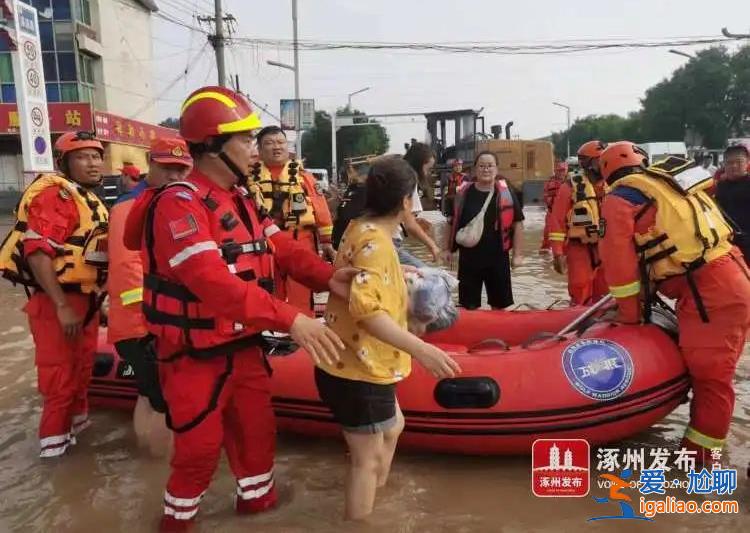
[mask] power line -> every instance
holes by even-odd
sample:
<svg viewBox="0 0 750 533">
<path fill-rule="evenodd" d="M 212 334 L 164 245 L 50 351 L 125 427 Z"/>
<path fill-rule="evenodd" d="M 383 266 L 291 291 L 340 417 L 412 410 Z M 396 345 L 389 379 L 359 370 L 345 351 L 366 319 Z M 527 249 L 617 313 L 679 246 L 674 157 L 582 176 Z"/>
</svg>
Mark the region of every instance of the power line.
<svg viewBox="0 0 750 533">
<path fill-rule="evenodd" d="M 391 51 L 404 50 L 422 52 L 428 51 L 453 54 L 462 53 L 471 53 L 509 55 L 543 55 L 585 52 L 594 50 L 662 48 L 714 44 L 741 40 L 735 37 L 715 36 L 700 36 L 698 37 L 680 37 L 660 39 L 639 40 L 623 38 L 604 40 L 583 39 L 579 40 L 565 40 L 531 43 L 469 42 L 387 42 L 300 40 L 299 47 L 306 50 L 317 51 L 350 50 Z M 294 42 L 288 39 L 270 39 L 235 37 L 230 40 L 240 46 L 264 47 L 285 50 L 293 50 Z"/>
<path fill-rule="evenodd" d="M 164 3 L 168 5 L 179 10 L 194 11 L 206 11 L 208 8 L 199 5 L 193 1 L 189 0 L 160 0 L 160 3 Z"/>
<path fill-rule="evenodd" d="M 158 101 L 163 100 L 164 95 L 166 95 L 181 79 L 186 78 L 192 66 L 195 66 L 200 58 L 206 50 L 208 43 L 207 41 L 193 58 L 188 60 L 188 64 L 182 73 L 174 79 L 155 97 L 148 101 L 132 114 L 130 118 L 135 118 Z"/>
</svg>

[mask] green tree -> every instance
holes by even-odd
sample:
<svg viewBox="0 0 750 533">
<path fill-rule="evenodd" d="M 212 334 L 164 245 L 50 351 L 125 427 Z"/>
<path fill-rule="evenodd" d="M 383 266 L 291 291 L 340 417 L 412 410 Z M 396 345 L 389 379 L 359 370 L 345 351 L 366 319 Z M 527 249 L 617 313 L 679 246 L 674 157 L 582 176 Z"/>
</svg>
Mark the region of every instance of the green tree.
<svg viewBox="0 0 750 533">
<path fill-rule="evenodd" d="M 643 130 L 646 137 L 653 141 L 683 140 L 689 128 L 697 134 L 700 142 L 703 146 L 717 147 L 725 144 L 729 131 L 729 115 L 728 94 L 734 75 L 731 66 L 731 57 L 725 47 L 716 47 L 699 52 L 696 57 L 675 71 L 670 79 L 661 82 L 647 91 L 642 103 L 643 107 Z"/>
<path fill-rule="evenodd" d="M 355 118 L 355 123 L 368 123 L 368 126 L 344 127 L 337 130 L 337 166 L 341 169 L 344 158 L 374 154 L 379 155 L 387 151 L 389 144 L 389 138 L 384 126 L 374 121 L 367 122 L 366 116 L 362 111 L 356 110 L 350 112 L 347 108 L 337 110 L 337 116 L 344 114 L 353 114 L 361 119 Z M 302 148 L 307 168 L 331 168 L 331 119 L 329 113 L 319 110 L 315 115 L 315 122 L 313 128 L 304 133 L 302 140 Z"/>
<path fill-rule="evenodd" d="M 570 127 L 571 147 L 573 151 L 585 141 L 597 138 L 606 141 L 625 139 L 641 142 L 688 140 L 694 144 L 712 148 L 724 147 L 728 137 L 750 135 L 750 45 L 746 45 L 732 55 L 723 47 L 714 47 L 702 51 L 671 75 L 647 90 L 641 101 L 642 108 L 624 118 L 616 115 L 590 116 L 578 120 Z M 551 135 L 558 157 L 565 154 L 566 132 L 558 132 Z"/>
<path fill-rule="evenodd" d="M 588 141 L 594 139 L 610 142 L 625 139 L 630 139 L 636 142 L 641 141 L 640 122 L 640 115 L 632 112 L 627 118 L 614 114 L 599 116 L 593 115 L 576 120 L 570 130 L 570 139 L 571 153 L 575 154 L 579 146 Z M 564 158 L 567 152 L 567 131 L 552 133 L 551 140 L 555 146 L 555 152 L 558 158 Z"/>
<path fill-rule="evenodd" d="M 179 129 L 179 118 L 169 117 L 161 122 L 159 125 L 164 127 L 176 129 Z"/>
</svg>

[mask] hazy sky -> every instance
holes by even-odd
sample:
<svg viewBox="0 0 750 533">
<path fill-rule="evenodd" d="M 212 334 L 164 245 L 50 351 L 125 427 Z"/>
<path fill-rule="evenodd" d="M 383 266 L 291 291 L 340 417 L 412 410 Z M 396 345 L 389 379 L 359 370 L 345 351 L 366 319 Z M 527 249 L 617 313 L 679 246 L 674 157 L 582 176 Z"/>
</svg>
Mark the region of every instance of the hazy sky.
<svg viewBox="0 0 750 533">
<path fill-rule="evenodd" d="M 346 94 L 368 86 L 372 89 L 353 98 L 354 106 L 371 113 L 401 113 L 484 107 L 487 125 L 515 121 L 514 132 L 525 138 L 535 138 L 565 127 L 565 110 L 552 106 L 552 100 L 570 105 L 573 118 L 590 114 L 625 113 L 637 109 L 645 90 L 688 60 L 659 48 L 628 51 L 600 51 L 548 56 L 512 56 L 369 51 L 300 51 L 301 97 L 315 99 L 317 109 L 329 110 L 346 104 Z M 747 0 L 630 0 L 626 2 L 583 1 L 431 0 L 299 0 L 300 39 L 417 42 L 460 41 L 499 41 L 512 43 L 566 39 L 606 39 L 621 37 L 640 39 L 718 35 L 725 25 L 738 34 L 750 32 L 750 5 Z M 278 116 L 280 99 L 293 97 L 293 73 L 264 64 L 268 59 L 292 63 L 292 52 L 266 48 L 229 47 L 226 54 L 229 73 L 239 75 L 242 89 Z M 205 36 L 154 18 L 154 54 L 169 56 L 154 62 L 157 95 L 176 78 L 205 43 Z M 292 38 L 291 1 L 224 0 L 225 10 L 238 20 L 237 37 Z M 197 86 L 217 80 L 211 48 L 191 65 L 189 75 L 164 94 L 159 106 L 159 118 L 178 115 L 179 101 Z M 411 137 L 424 138 L 424 120 L 388 126 L 394 152 Z M 192 0 L 188 3 L 208 8 L 214 3 L 207 0 Z M 177 13 L 175 8 L 163 2 L 165 13 Z M 695 52 L 699 47 L 684 47 L 685 52 Z M 190 15 L 183 10 L 179 15 L 186 20 Z M 263 121 L 274 122 L 266 114 Z"/>
</svg>

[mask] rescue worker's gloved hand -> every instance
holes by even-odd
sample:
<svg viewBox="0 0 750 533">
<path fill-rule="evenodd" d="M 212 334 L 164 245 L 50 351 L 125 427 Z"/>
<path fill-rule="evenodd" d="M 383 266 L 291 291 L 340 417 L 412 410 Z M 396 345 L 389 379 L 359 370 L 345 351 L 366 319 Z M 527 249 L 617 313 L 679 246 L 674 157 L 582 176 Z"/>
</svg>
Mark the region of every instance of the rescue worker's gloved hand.
<svg viewBox="0 0 750 533">
<path fill-rule="evenodd" d="M 348 302 L 350 296 L 351 284 L 354 278 L 360 271 L 359 269 L 352 267 L 344 267 L 335 271 L 329 282 L 329 287 L 332 293 Z"/>
<path fill-rule="evenodd" d="M 338 361 L 340 357 L 340 352 L 344 350 L 345 346 L 337 334 L 319 321 L 306 316 L 300 313 L 296 317 L 290 329 L 290 334 L 293 340 L 308 352 L 311 358 L 316 365 L 323 362 L 329 365 L 335 365 Z"/>
<path fill-rule="evenodd" d="M 559 274 L 565 274 L 567 271 L 566 257 L 564 255 L 560 255 L 553 258 L 553 266 L 555 271 Z"/>
</svg>

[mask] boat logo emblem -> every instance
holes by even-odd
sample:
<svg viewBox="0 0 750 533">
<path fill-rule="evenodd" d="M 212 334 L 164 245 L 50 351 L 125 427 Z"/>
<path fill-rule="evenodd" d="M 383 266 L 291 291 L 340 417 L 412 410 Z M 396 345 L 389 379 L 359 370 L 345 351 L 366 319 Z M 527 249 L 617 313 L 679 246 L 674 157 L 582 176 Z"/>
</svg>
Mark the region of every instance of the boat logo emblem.
<svg viewBox="0 0 750 533">
<path fill-rule="evenodd" d="M 634 373 L 633 361 L 628 351 L 618 344 L 608 340 L 600 339 L 584 339 L 573 343 L 564 350 L 562 358 L 563 368 L 566 377 L 573 387 L 585 396 L 593 400 L 604 401 L 615 399 L 624 394 L 632 382 Z"/>
</svg>

